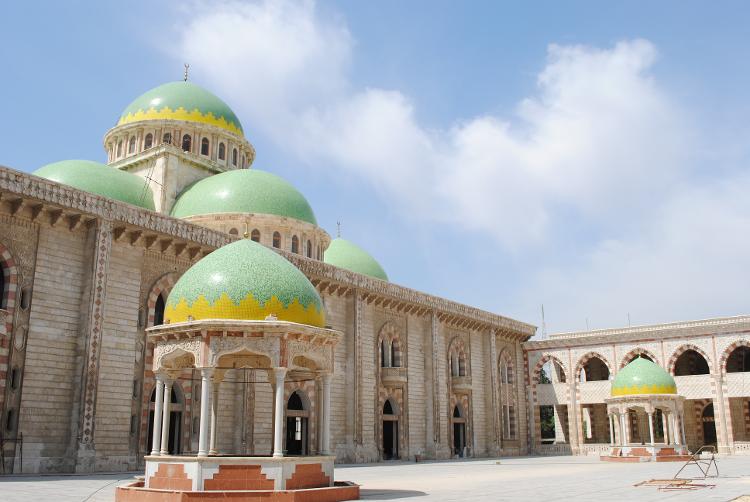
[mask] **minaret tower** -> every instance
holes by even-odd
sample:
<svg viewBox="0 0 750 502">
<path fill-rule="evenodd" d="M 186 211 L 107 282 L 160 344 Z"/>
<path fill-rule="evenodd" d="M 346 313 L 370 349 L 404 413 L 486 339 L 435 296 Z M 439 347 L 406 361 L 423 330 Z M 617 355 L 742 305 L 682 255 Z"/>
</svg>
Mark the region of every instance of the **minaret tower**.
<svg viewBox="0 0 750 502">
<path fill-rule="evenodd" d="M 185 65 L 184 80 L 161 85 L 136 98 L 122 113 L 116 125 L 105 134 L 104 145 L 110 165 L 144 178 L 144 187 L 149 186 L 154 196 L 154 205 L 158 212 L 169 214 L 178 195 L 189 185 L 208 176 L 232 170 L 250 168 L 255 156 L 255 151 L 251 143 L 246 139 L 240 122 L 226 103 L 208 91 L 188 80 L 189 65 Z"/>
</svg>

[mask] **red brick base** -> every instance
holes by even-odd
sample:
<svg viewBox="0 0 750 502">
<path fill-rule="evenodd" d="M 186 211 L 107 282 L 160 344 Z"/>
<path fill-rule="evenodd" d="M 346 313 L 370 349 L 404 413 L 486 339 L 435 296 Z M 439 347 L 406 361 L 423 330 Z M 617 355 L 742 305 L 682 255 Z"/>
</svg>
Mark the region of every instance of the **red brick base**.
<svg viewBox="0 0 750 502">
<path fill-rule="evenodd" d="M 275 491 L 271 490 L 262 490 L 252 491 L 248 490 L 234 491 L 205 491 L 199 492 L 168 490 L 148 489 L 144 488 L 143 482 L 136 482 L 132 484 L 116 488 L 115 502 L 216 502 L 220 501 L 231 502 L 335 502 L 359 499 L 360 486 L 350 483 L 338 483 L 333 487 Z"/>
</svg>

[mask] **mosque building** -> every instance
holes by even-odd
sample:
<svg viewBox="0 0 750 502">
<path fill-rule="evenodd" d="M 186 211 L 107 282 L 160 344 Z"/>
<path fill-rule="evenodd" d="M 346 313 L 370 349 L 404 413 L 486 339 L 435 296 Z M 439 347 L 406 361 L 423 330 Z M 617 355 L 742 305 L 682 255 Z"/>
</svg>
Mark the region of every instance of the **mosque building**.
<svg viewBox="0 0 750 502">
<path fill-rule="evenodd" d="M 532 340 L 536 326 L 398 285 L 366 250 L 319 227 L 313 208 L 294 184 L 254 166 L 255 151 L 236 115 L 224 101 L 189 80 L 163 84 L 134 99 L 103 138 L 107 164 L 71 159 L 44 166 L 29 174 L 0 166 L 0 466 L 3 472 L 82 472 L 144 470 L 148 459 L 179 455 L 330 456 L 340 463 L 536 454 L 655 455 L 715 444 L 722 453 L 750 453 L 750 316 L 554 335 Z M 647 371 L 627 370 L 634 359 L 651 361 Z"/>
</svg>

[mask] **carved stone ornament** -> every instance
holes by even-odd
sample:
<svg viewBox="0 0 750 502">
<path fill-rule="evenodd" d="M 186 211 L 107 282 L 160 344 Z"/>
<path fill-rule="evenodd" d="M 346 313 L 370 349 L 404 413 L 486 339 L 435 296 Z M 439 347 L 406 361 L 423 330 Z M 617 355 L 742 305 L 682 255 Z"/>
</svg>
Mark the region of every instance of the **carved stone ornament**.
<svg viewBox="0 0 750 502">
<path fill-rule="evenodd" d="M 26 343 L 27 329 L 24 325 L 16 329 L 13 343 L 16 350 L 20 351 L 24 349 Z"/>
<path fill-rule="evenodd" d="M 272 368 L 280 366 L 280 344 L 278 338 L 251 338 L 251 339 L 236 337 L 212 337 L 209 346 L 209 361 L 211 366 L 216 366 L 220 357 L 230 354 L 245 351 L 266 356 L 270 359 Z"/>
<path fill-rule="evenodd" d="M 311 369 L 307 365 L 295 363 L 295 358 L 301 356 L 307 359 L 314 361 L 318 367 L 316 369 L 329 371 L 333 371 L 333 348 L 329 345 L 313 345 L 308 342 L 304 342 L 295 340 L 291 340 L 287 342 L 287 350 L 289 365 L 301 368 Z"/>
<path fill-rule="evenodd" d="M 201 346 L 202 342 L 201 339 L 190 339 L 186 340 L 175 340 L 164 342 L 157 342 L 154 351 L 153 366 L 154 370 L 165 368 L 164 363 L 165 358 L 170 359 L 169 356 L 176 351 L 183 353 L 191 354 L 193 358 L 193 365 L 199 365 L 200 361 Z M 181 356 L 177 356 L 181 363 L 185 362 Z M 172 363 L 168 367 L 173 368 Z"/>
</svg>

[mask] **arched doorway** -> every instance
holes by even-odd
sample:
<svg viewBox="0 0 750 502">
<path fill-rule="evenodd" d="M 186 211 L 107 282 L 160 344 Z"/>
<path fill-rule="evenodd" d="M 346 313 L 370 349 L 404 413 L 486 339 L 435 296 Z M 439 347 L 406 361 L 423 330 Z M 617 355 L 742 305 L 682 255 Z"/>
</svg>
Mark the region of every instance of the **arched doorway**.
<svg viewBox="0 0 750 502">
<path fill-rule="evenodd" d="M 287 403 L 286 436 L 285 448 L 288 455 L 308 455 L 308 428 L 309 412 L 306 408 L 302 397 L 298 391 L 294 391 L 290 396 Z"/>
<path fill-rule="evenodd" d="M 703 436 L 703 441 L 704 445 L 716 445 L 717 442 L 713 402 L 705 407 L 702 414 Z"/>
<path fill-rule="evenodd" d="M 391 460 L 399 458 L 399 442 L 398 417 L 391 399 L 387 399 L 384 404 L 383 409 L 382 451 L 384 460 Z"/>
<path fill-rule="evenodd" d="M 181 443 L 183 399 L 179 388 L 175 383 L 172 387 L 170 399 L 169 436 L 168 445 L 168 450 L 169 454 L 178 454 L 182 452 Z M 152 449 L 155 400 L 155 388 L 151 394 L 149 406 L 148 432 L 146 440 L 146 454 L 150 453 Z"/>
<path fill-rule="evenodd" d="M 452 416 L 453 430 L 453 454 L 464 458 L 466 446 L 466 420 L 460 405 L 457 404 L 454 408 Z"/>
</svg>

